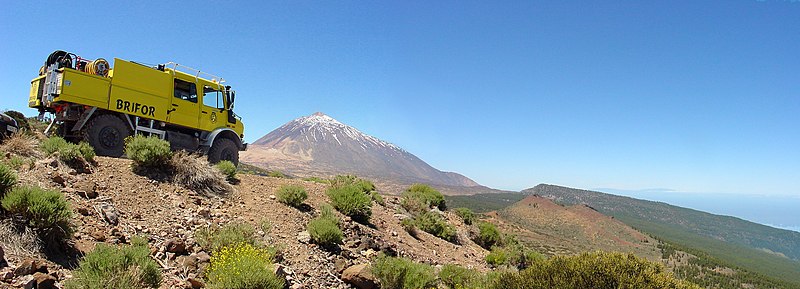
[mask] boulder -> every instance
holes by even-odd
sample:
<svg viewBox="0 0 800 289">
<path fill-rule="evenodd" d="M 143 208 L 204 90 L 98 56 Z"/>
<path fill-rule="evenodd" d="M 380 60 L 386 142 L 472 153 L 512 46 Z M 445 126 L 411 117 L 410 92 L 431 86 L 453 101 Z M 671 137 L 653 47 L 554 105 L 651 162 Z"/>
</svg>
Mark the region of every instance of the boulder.
<svg viewBox="0 0 800 289">
<path fill-rule="evenodd" d="M 36 283 L 36 288 L 39 289 L 57 289 L 56 285 L 57 279 L 53 276 L 52 275 L 39 272 L 35 272 L 37 273 L 34 273 L 33 277 Z"/>
<path fill-rule="evenodd" d="M 182 255 L 186 253 L 186 245 L 184 241 L 179 239 L 171 239 L 165 242 L 165 251 L 168 252 L 177 254 Z"/>
<path fill-rule="evenodd" d="M 360 264 L 349 267 L 343 271 L 342 276 L 342 280 L 347 283 L 351 284 L 357 288 L 362 289 L 374 289 L 378 288 L 377 283 L 373 275 L 372 275 L 370 266 L 367 264 Z"/>
<path fill-rule="evenodd" d="M 109 224 L 116 225 L 119 223 L 119 214 L 116 209 L 112 205 L 108 204 L 104 204 L 101 209 L 101 211 L 103 215 L 104 220 L 108 222 Z"/>
<path fill-rule="evenodd" d="M 298 233 L 297 240 L 302 243 L 306 244 L 310 243 L 311 239 L 310 233 L 307 231 L 303 231 Z"/>
<path fill-rule="evenodd" d="M 76 193 L 82 197 L 89 199 L 93 199 L 98 197 L 97 187 L 96 183 L 88 181 L 80 181 L 74 185 Z"/>
<path fill-rule="evenodd" d="M 35 272 L 48 273 L 48 270 L 46 265 L 43 261 L 29 258 L 22 261 L 22 262 L 13 272 L 15 276 L 20 276 L 29 275 L 35 273 Z"/>
<path fill-rule="evenodd" d="M 198 261 L 197 257 L 193 255 L 188 255 L 190 256 L 180 256 L 175 259 L 177 265 L 179 269 L 185 270 L 191 272 L 197 271 L 197 267 Z"/>
<path fill-rule="evenodd" d="M 205 283 L 202 281 L 196 278 L 191 278 L 191 277 L 186 280 L 186 288 L 191 289 L 198 289 L 203 288 L 205 287 Z"/>
</svg>

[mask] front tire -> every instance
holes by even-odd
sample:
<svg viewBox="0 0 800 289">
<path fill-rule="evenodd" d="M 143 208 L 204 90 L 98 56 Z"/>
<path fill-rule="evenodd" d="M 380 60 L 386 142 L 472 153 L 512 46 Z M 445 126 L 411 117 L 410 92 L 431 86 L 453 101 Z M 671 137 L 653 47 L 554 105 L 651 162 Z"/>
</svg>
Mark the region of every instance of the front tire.
<svg viewBox="0 0 800 289">
<path fill-rule="evenodd" d="M 234 165 L 238 167 L 239 159 L 239 150 L 236 144 L 231 140 L 227 138 L 217 138 L 213 143 L 208 153 L 208 161 L 213 164 L 217 163 L 223 160 L 231 161 Z"/>
<path fill-rule="evenodd" d="M 131 132 L 121 118 L 114 115 L 106 114 L 95 117 L 92 119 L 85 131 L 84 140 L 88 142 L 94 149 L 97 155 L 103 156 L 118 157 L 122 156 L 124 152 L 124 142 L 125 138 L 131 135 Z"/>
</svg>

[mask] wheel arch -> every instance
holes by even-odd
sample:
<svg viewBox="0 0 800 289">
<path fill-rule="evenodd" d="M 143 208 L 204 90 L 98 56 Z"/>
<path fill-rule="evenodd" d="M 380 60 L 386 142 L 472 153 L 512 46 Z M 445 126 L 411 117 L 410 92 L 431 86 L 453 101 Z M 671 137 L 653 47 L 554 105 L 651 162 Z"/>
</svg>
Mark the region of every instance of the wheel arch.
<svg viewBox="0 0 800 289">
<path fill-rule="evenodd" d="M 231 139 L 237 146 L 240 151 L 244 149 L 244 145 L 242 141 L 236 133 L 236 132 L 229 128 L 220 128 L 211 132 L 203 143 L 202 145 L 207 147 L 211 147 L 216 139 L 220 138 L 224 138 Z"/>
</svg>

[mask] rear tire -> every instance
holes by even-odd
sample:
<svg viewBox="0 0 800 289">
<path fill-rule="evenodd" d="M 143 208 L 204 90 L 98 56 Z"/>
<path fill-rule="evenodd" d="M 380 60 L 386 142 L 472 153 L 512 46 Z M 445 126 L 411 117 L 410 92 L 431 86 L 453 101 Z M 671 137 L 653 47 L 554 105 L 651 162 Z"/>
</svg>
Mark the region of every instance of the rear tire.
<svg viewBox="0 0 800 289">
<path fill-rule="evenodd" d="M 217 163 L 223 160 L 231 161 L 234 165 L 238 167 L 239 159 L 239 150 L 237 145 L 231 140 L 227 138 L 217 138 L 213 143 L 208 153 L 208 161 L 213 164 Z"/>
<path fill-rule="evenodd" d="M 124 152 L 124 142 L 125 138 L 131 135 L 131 132 L 122 119 L 115 115 L 105 114 L 93 118 L 85 130 L 84 140 L 88 142 L 94 149 L 97 155 L 103 156 L 118 157 L 122 156 Z"/>
</svg>

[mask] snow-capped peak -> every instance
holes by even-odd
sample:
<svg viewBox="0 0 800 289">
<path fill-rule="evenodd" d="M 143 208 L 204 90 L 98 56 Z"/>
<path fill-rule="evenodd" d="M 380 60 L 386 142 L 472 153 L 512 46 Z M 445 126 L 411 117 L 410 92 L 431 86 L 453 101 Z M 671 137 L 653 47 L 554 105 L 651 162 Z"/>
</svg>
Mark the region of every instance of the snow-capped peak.
<svg viewBox="0 0 800 289">
<path fill-rule="evenodd" d="M 296 129 L 300 129 L 303 134 L 316 140 L 318 136 L 325 139 L 329 136 L 341 144 L 341 137 L 347 137 L 360 143 L 362 147 L 372 146 L 387 147 L 396 150 L 405 152 L 404 150 L 392 144 L 361 132 L 353 127 L 346 125 L 327 115 L 321 112 L 317 112 L 311 115 L 299 118 L 294 121 L 292 126 Z"/>
</svg>

